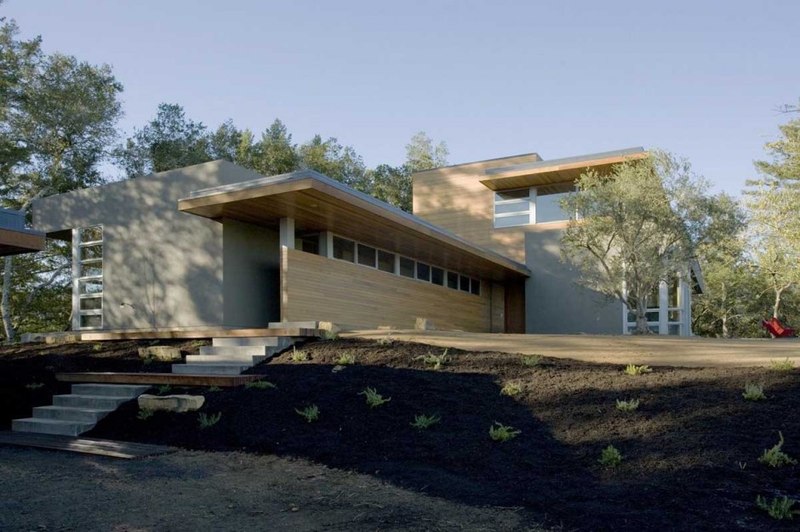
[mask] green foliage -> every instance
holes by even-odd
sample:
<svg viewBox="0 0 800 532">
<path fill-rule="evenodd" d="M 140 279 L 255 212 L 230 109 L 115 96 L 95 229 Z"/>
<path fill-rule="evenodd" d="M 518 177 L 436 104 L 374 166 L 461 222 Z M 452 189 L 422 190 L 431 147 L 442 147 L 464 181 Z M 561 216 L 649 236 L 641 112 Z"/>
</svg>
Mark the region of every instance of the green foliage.
<svg viewBox="0 0 800 532">
<path fill-rule="evenodd" d="M 767 450 L 764 450 L 758 461 L 763 464 L 773 468 L 778 468 L 783 466 L 796 464 L 798 462 L 782 451 L 784 440 L 782 433 L 779 431 L 779 442 L 771 448 Z"/>
<path fill-rule="evenodd" d="M 441 355 L 435 355 L 429 352 L 425 355 L 422 355 L 415 358 L 415 360 L 420 360 L 426 365 L 432 367 L 433 370 L 439 370 L 449 363 L 451 359 L 450 358 L 447 353 L 449 348 L 446 348 Z"/>
<path fill-rule="evenodd" d="M 376 389 L 370 387 L 366 387 L 362 392 L 359 392 L 359 395 L 365 395 L 366 399 L 366 403 L 370 408 L 374 408 L 382 405 L 392 400 L 389 398 L 384 398 L 381 394 L 377 393 Z"/>
<path fill-rule="evenodd" d="M 413 135 L 406 147 L 406 165 L 411 172 L 418 172 L 447 165 L 447 158 L 449 151 L 445 142 L 441 141 L 434 145 L 433 141 L 423 130 Z"/>
<path fill-rule="evenodd" d="M 770 360 L 769 369 L 772 371 L 782 372 L 791 371 L 795 368 L 794 362 L 787 357 L 784 361 L 776 360 Z"/>
<path fill-rule="evenodd" d="M 298 148 L 299 164 L 301 168 L 314 170 L 354 188 L 359 189 L 363 187 L 366 172 L 366 168 L 360 155 L 358 155 L 352 147 L 340 145 L 336 138 L 332 137 L 325 140 L 319 135 L 315 135 L 311 140 L 303 144 Z"/>
<path fill-rule="evenodd" d="M 198 421 L 200 429 L 206 429 L 211 427 L 217 424 L 221 419 L 222 413 L 220 412 L 211 415 L 201 412 L 198 416 Z"/>
<path fill-rule="evenodd" d="M 653 372 L 652 369 L 647 365 L 642 365 L 638 366 L 633 364 L 628 364 L 623 371 L 624 374 L 635 376 Z"/>
<path fill-rule="evenodd" d="M 257 381 L 251 381 L 246 383 L 245 386 L 246 389 L 264 390 L 269 389 L 277 389 L 277 385 L 271 382 L 264 380 L 259 380 Z"/>
<path fill-rule="evenodd" d="M 208 388 L 207 391 L 211 393 L 214 393 L 222 391 L 222 388 L 221 388 L 217 386 L 212 386 Z"/>
<path fill-rule="evenodd" d="M 543 355 L 535 354 L 530 355 L 524 355 L 521 359 L 521 363 L 525 366 L 532 367 L 537 366 L 541 363 L 543 359 Z"/>
<path fill-rule="evenodd" d="M 795 515 L 800 515 L 800 510 L 793 510 L 792 508 L 798 501 L 791 499 L 787 496 L 781 498 L 775 497 L 768 501 L 765 497 L 758 495 L 756 499 L 756 504 L 758 508 L 767 512 L 770 517 L 777 520 L 792 520 Z"/>
<path fill-rule="evenodd" d="M 380 338 L 375 342 L 380 346 L 389 346 L 393 344 L 394 343 L 394 339 L 392 338 L 391 334 L 387 334 L 386 336 Z"/>
<path fill-rule="evenodd" d="M 137 419 L 143 421 L 145 421 L 149 419 L 154 415 L 154 411 L 149 409 L 139 409 L 138 413 L 137 414 Z"/>
<path fill-rule="evenodd" d="M 767 399 L 764 393 L 764 388 L 763 384 L 750 383 L 746 383 L 742 395 L 745 400 L 754 401 L 763 400 Z"/>
<path fill-rule="evenodd" d="M 328 329 L 320 331 L 320 335 L 323 340 L 329 341 L 333 341 L 338 339 L 338 333 L 332 330 L 326 330 Z"/>
<path fill-rule="evenodd" d="M 168 394 L 172 392 L 172 386 L 168 384 L 166 384 L 158 386 L 157 390 L 157 394 L 160 395 L 164 395 Z"/>
<path fill-rule="evenodd" d="M 499 394 L 512 397 L 518 395 L 522 392 L 522 387 L 517 383 L 507 382 L 501 389 Z"/>
<path fill-rule="evenodd" d="M 294 362 L 300 362 L 309 361 L 310 357 L 307 351 L 301 350 L 298 351 L 293 345 L 292 347 L 292 353 L 290 356 L 290 360 Z"/>
<path fill-rule="evenodd" d="M 599 460 L 598 460 L 600 464 L 606 467 L 612 468 L 617 466 L 622 463 L 623 457 L 621 454 L 614 446 L 610 444 L 605 448 L 601 452 L 601 456 Z"/>
<path fill-rule="evenodd" d="M 576 180 L 577 191 L 564 199 L 563 206 L 567 212 L 575 212 L 581 220 L 573 217 L 562 237 L 562 258 L 580 270 L 580 284 L 624 303 L 636 317 L 637 333 L 650 334 L 646 317 L 648 300 L 661 282 L 679 273 L 688 277 L 688 268 L 700 244 L 713 236 L 712 228 L 715 218 L 714 203 L 707 193 L 708 184 L 693 174 L 688 163 L 664 152 L 652 151 L 647 158 L 627 161 L 616 165 L 605 175 L 590 169 Z"/>
<path fill-rule="evenodd" d="M 356 355 L 350 352 L 344 352 L 334 361 L 338 365 L 352 365 L 356 363 Z"/>
<path fill-rule="evenodd" d="M 518 436 L 521 432 L 513 427 L 504 425 L 496 421 L 489 429 L 489 436 L 494 441 L 505 442 Z"/>
<path fill-rule="evenodd" d="M 627 412 L 634 411 L 638 409 L 640 403 L 638 399 L 623 400 L 617 399 L 616 402 L 616 409 L 620 411 Z"/>
<path fill-rule="evenodd" d="M 319 408 L 313 404 L 302 409 L 295 409 L 295 411 L 309 423 L 317 421 L 319 418 L 320 413 Z"/>
<path fill-rule="evenodd" d="M 300 157 L 296 150 L 296 146 L 292 141 L 292 137 L 287 128 L 279 119 L 275 119 L 273 123 L 262 133 L 260 141 L 252 145 L 249 153 L 241 163 L 266 176 L 277 175 L 294 171 L 300 168 Z M 253 133 L 248 132 L 251 139 Z"/>
<path fill-rule="evenodd" d="M 31 391 L 40 389 L 44 387 L 45 385 L 44 383 L 34 382 L 35 383 L 30 383 L 26 385 L 25 386 L 26 389 L 31 390 Z"/>
<path fill-rule="evenodd" d="M 414 422 L 410 423 L 411 426 L 419 430 L 424 430 L 434 425 L 439 423 L 441 420 L 441 416 L 435 415 L 417 414 L 414 418 Z"/>
</svg>

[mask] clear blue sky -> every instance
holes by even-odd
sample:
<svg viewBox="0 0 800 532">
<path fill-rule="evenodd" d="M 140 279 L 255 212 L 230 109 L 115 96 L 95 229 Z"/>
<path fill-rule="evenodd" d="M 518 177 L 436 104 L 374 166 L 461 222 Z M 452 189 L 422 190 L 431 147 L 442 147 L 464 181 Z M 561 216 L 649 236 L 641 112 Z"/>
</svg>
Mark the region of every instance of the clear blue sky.
<svg viewBox="0 0 800 532">
<path fill-rule="evenodd" d="M 6 0 L 0 14 L 16 19 L 25 37 L 42 35 L 46 51 L 61 51 L 95 63 L 110 63 L 125 88 L 123 129 L 129 132 L 152 118 L 159 102 L 182 103 L 190 117 L 214 127 L 229 117 L 238 125 L 260 132 L 279 116 L 299 142 L 318 132 L 354 147 L 368 165 L 402 163 L 406 141 L 419 129 L 448 144 L 451 164 L 534 151 L 547 159 L 635 146 L 660 147 L 689 158 L 695 169 L 721 189 L 736 194 L 754 173 L 752 161 L 764 157 L 763 144 L 777 136 L 777 125 L 791 118 L 775 111 L 780 104 L 797 104 L 800 93 L 800 0 L 539 1 L 384 1 L 150 0 Z"/>
</svg>

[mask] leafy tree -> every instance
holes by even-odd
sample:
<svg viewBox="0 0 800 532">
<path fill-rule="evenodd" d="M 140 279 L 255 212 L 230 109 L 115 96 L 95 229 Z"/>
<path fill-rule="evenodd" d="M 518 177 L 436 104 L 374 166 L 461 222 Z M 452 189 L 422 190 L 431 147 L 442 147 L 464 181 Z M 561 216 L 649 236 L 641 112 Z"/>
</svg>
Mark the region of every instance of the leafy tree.
<svg viewBox="0 0 800 532">
<path fill-rule="evenodd" d="M 242 132 L 238 130 L 230 119 L 221 124 L 217 129 L 208 134 L 208 152 L 209 156 L 212 160 L 223 159 L 232 162 L 237 162 L 237 152 L 241 144 Z"/>
<path fill-rule="evenodd" d="M 320 135 L 315 135 L 311 140 L 298 147 L 299 164 L 300 168 L 315 170 L 354 188 L 364 190 L 365 186 L 366 168 L 361 157 L 355 151 L 352 147 L 340 145 L 336 138 L 331 137 L 324 141 Z"/>
<path fill-rule="evenodd" d="M 580 219 L 572 219 L 562 237 L 562 257 L 577 267 L 581 274 L 580 283 L 607 296 L 623 302 L 636 316 L 636 333 L 649 333 L 646 314 L 648 296 L 676 272 L 688 276 L 688 266 L 695 256 L 699 245 L 707 239 L 713 220 L 712 200 L 706 193 L 707 185 L 691 173 L 689 164 L 663 152 L 655 151 L 647 159 L 619 163 L 605 176 L 590 169 L 577 180 L 577 191 L 564 199 L 564 206 L 568 211 L 577 213 Z"/>
<path fill-rule="evenodd" d="M 141 129 L 136 130 L 133 136 L 127 139 L 125 145 L 117 150 L 118 160 L 129 178 L 205 162 L 214 159 L 205 125 L 187 118 L 183 107 L 177 104 L 159 104 L 156 117 Z M 224 140 L 226 133 L 223 128 L 222 136 Z"/>
<path fill-rule="evenodd" d="M 107 65 L 94 66 L 62 54 L 46 55 L 41 51 L 41 38 L 25 41 L 18 40 L 18 28 L 14 22 L 0 19 L 0 90 L 3 96 L 0 106 L 0 196 L 4 207 L 28 211 L 32 201 L 40 197 L 95 185 L 103 181 L 99 167 L 108 155 L 105 148 L 116 137 L 115 125 L 122 111 L 118 98 L 122 88 Z M 62 294 L 69 276 L 64 275 L 70 265 L 63 248 L 51 244 L 49 251 L 34 257 L 5 257 L 0 307 L 6 340 L 13 340 L 19 326 L 36 328 L 32 321 L 38 314 L 29 311 L 36 308 L 46 311 L 52 298 Z"/>
<path fill-rule="evenodd" d="M 425 132 L 421 131 L 413 135 L 406 147 L 406 164 L 412 173 L 439 167 L 446 165 L 449 151 L 445 142 L 441 141 L 435 145 L 430 137 Z"/>
<path fill-rule="evenodd" d="M 261 140 L 250 148 L 252 154 L 249 159 L 250 168 L 266 176 L 277 175 L 290 172 L 298 169 L 300 164 L 300 157 L 295 146 L 292 141 L 292 136 L 288 131 L 286 127 L 279 119 L 275 119 L 269 128 L 263 132 Z"/>
<path fill-rule="evenodd" d="M 386 164 L 382 164 L 369 171 L 367 176 L 369 185 L 367 192 L 378 199 L 382 200 L 407 212 L 411 212 L 413 199 L 412 194 L 412 187 L 411 172 L 407 164 L 398 167 L 394 167 Z"/>
</svg>

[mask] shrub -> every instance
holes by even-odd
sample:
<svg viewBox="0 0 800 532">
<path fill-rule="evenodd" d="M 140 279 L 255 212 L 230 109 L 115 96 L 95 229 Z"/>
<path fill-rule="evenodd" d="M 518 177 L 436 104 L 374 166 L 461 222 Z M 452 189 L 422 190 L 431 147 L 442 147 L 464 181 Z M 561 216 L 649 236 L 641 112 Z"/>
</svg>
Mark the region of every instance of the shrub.
<svg viewBox="0 0 800 532">
<path fill-rule="evenodd" d="M 792 510 L 792 508 L 797 501 L 785 496 L 781 498 L 775 497 L 768 502 L 767 499 L 759 495 L 756 499 L 756 505 L 761 509 L 765 511 L 773 518 L 777 520 L 792 520 L 794 515 L 800 515 L 800 510 Z"/>
<path fill-rule="evenodd" d="M 619 451 L 612 445 L 608 445 L 606 448 L 601 451 L 601 456 L 599 460 L 600 464 L 606 467 L 615 467 L 619 465 L 622 461 L 623 457 Z"/>
<path fill-rule="evenodd" d="M 250 389 L 264 390 L 267 389 L 276 389 L 278 385 L 276 385 L 271 382 L 264 380 L 260 380 L 256 381 L 250 381 L 245 384 L 245 388 Z"/>
<path fill-rule="evenodd" d="M 490 438 L 495 441 L 504 442 L 514 438 L 522 432 L 514 429 L 512 426 L 506 426 L 496 421 L 490 428 L 489 431 Z"/>
<path fill-rule="evenodd" d="M 784 439 L 781 432 L 779 430 L 779 441 L 776 445 L 769 449 L 764 451 L 757 461 L 770 467 L 776 468 L 788 465 L 792 465 L 797 463 L 797 461 L 789 456 L 781 450 L 784 443 Z"/>
<path fill-rule="evenodd" d="M 766 398 L 763 385 L 759 384 L 751 383 L 746 383 L 742 396 L 746 400 L 752 401 L 765 400 Z"/>
<path fill-rule="evenodd" d="M 628 375 L 640 375 L 652 372 L 652 370 L 649 366 L 645 365 L 637 366 L 633 364 L 628 364 L 623 372 Z"/>
<path fill-rule="evenodd" d="M 526 355 L 522 357 L 521 362 L 525 366 L 531 367 L 536 366 L 540 364 L 544 356 L 537 354 L 533 354 L 531 355 Z"/>
<path fill-rule="evenodd" d="M 620 411 L 627 412 L 634 411 L 638 409 L 640 403 L 638 399 L 623 400 L 617 399 L 616 402 L 616 409 Z"/>
<path fill-rule="evenodd" d="M 382 395 L 378 393 L 374 388 L 367 387 L 363 391 L 358 394 L 361 395 L 365 395 L 367 404 L 370 408 L 374 408 L 380 406 L 385 403 L 391 401 L 391 398 L 384 399 Z"/>
<path fill-rule="evenodd" d="M 294 362 L 299 362 L 308 361 L 310 358 L 309 354 L 303 350 L 298 351 L 293 345 L 292 347 L 292 353 L 290 356 L 290 360 Z"/>
<path fill-rule="evenodd" d="M 773 371 L 780 371 L 780 372 L 793 370 L 795 366 L 793 361 L 788 359 L 788 356 L 784 361 L 774 360 L 770 360 L 769 369 Z"/>
<path fill-rule="evenodd" d="M 523 388 L 518 384 L 509 382 L 504 385 L 500 390 L 500 394 L 512 397 L 521 393 Z"/>
<path fill-rule="evenodd" d="M 154 411 L 153 411 L 149 409 L 139 409 L 138 413 L 137 414 L 137 419 L 142 420 L 140 421 L 145 421 L 152 417 L 154 415 Z"/>
<path fill-rule="evenodd" d="M 208 415 L 202 411 L 198 416 L 198 420 L 200 428 L 205 429 L 209 428 L 215 425 L 220 421 L 222 413 L 220 412 L 210 415 Z"/>
<path fill-rule="evenodd" d="M 376 341 L 379 346 L 389 346 L 393 344 L 394 340 L 390 334 L 388 334 L 384 337 L 380 338 Z"/>
<path fill-rule="evenodd" d="M 222 391 L 223 390 L 219 387 L 215 385 L 208 388 L 207 391 L 213 393 Z"/>
<path fill-rule="evenodd" d="M 441 419 L 440 416 L 434 415 L 418 414 L 420 415 L 415 415 L 414 422 L 410 423 L 411 426 L 420 430 L 426 429 L 433 425 L 439 423 Z"/>
<path fill-rule="evenodd" d="M 306 407 L 301 410 L 299 409 L 295 409 L 296 412 L 310 423 L 318 420 L 320 412 L 318 407 L 313 404 Z"/>
<path fill-rule="evenodd" d="M 98 352 L 103 350 L 104 346 L 102 345 L 104 344 L 96 343 L 92 345 L 92 349 L 94 352 Z"/>
<path fill-rule="evenodd" d="M 327 330 L 321 330 L 321 338 L 324 340 L 330 341 L 337 340 L 338 338 L 338 333 L 334 331 L 325 329 Z"/>
<path fill-rule="evenodd" d="M 415 358 L 415 360 L 421 360 L 425 365 L 430 366 L 435 370 L 439 370 L 447 364 L 450 360 L 450 357 L 447 355 L 449 347 L 448 349 L 447 347 L 441 355 L 435 355 L 431 353 L 421 356 Z"/>
<path fill-rule="evenodd" d="M 46 385 L 43 383 L 36 382 L 25 385 L 25 388 L 29 390 L 35 390 L 43 388 Z"/>
<path fill-rule="evenodd" d="M 341 365 L 352 365 L 356 363 L 356 358 L 354 354 L 349 352 L 345 352 L 340 355 L 336 360 L 336 364 Z"/>
<path fill-rule="evenodd" d="M 164 395 L 169 394 L 172 390 L 172 386 L 168 384 L 158 386 L 157 391 L 158 395 Z"/>
</svg>

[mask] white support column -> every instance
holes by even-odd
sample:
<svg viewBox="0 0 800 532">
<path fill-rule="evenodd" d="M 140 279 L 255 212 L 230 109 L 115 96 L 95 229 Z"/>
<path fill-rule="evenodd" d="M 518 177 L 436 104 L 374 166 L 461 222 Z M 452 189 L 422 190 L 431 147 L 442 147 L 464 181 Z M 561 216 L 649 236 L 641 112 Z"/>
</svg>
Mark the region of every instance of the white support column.
<svg viewBox="0 0 800 532">
<path fill-rule="evenodd" d="M 680 336 L 693 336 L 692 327 L 692 298 L 691 289 L 689 283 L 685 282 L 682 275 L 679 280 L 679 305 L 681 309 L 680 314 L 681 321 L 680 330 Z"/>
<path fill-rule="evenodd" d="M 669 304 L 669 293 L 668 295 L 669 286 L 667 282 L 663 281 L 659 283 L 659 299 L 658 303 L 659 311 L 658 315 L 659 317 L 659 335 L 668 335 L 669 333 L 668 319 L 669 311 L 668 312 Z"/>
<path fill-rule="evenodd" d="M 281 218 L 279 224 L 279 241 L 281 246 L 285 246 L 289 249 L 295 249 L 295 222 L 293 218 Z"/>
<path fill-rule="evenodd" d="M 80 329 L 80 286 L 79 286 L 81 250 L 80 243 L 80 238 L 81 232 L 79 228 L 73 228 L 72 231 L 72 330 L 76 331 Z"/>
<path fill-rule="evenodd" d="M 529 220 L 529 224 L 536 224 L 536 217 L 537 189 L 534 187 L 530 187 L 529 192 L 529 199 L 530 209 Z"/>
</svg>

